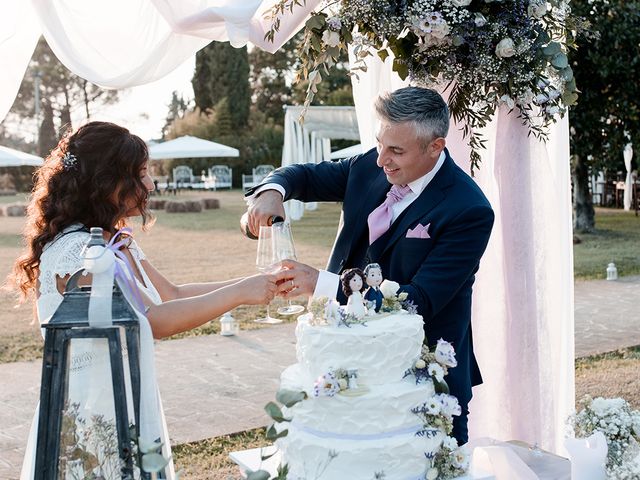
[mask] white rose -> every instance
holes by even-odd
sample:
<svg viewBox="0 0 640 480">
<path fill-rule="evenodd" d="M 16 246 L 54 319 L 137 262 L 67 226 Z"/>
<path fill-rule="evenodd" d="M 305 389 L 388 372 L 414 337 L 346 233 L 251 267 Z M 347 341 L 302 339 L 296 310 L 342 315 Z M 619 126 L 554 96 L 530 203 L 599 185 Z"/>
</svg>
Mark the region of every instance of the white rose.
<svg viewBox="0 0 640 480">
<path fill-rule="evenodd" d="M 459 7 L 463 7 L 467 6 L 471 4 L 471 0 L 452 0 L 451 3 L 456 6 Z"/>
<path fill-rule="evenodd" d="M 346 390 L 348 385 L 348 381 L 343 378 L 338 379 L 338 383 L 340 390 Z"/>
<path fill-rule="evenodd" d="M 503 58 L 507 58 L 513 56 L 515 53 L 515 46 L 513 40 L 509 38 L 505 38 L 500 41 L 496 47 L 495 52 L 498 57 Z"/>
<path fill-rule="evenodd" d="M 339 45 L 340 43 L 340 37 L 339 33 L 331 30 L 325 30 L 322 36 L 322 42 L 328 46 L 331 47 L 335 47 Z"/>
<path fill-rule="evenodd" d="M 475 21 L 474 19 L 475 24 L 477 27 L 481 27 L 485 25 L 487 22 L 486 18 L 481 13 L 477 12 L 476 14 L 475 12 Z"/>
<path fill-rule="evenodd" d="M 426 363 L 424 360 L 420 359 L 415 362 L 415 368 L 418 369 L 423 369 L 426 367 Z"/>
<path fill-rule="evenodd" d="M 385 298 L 390 298 L 394 297 L 396 293 L 399 289 L 400 285 L 396 282 L 385 279 L 380 286 L 380 290 Z"/>
<path fill-rule="evenodd" d="M 546 95 L 542 93 L 536 96 L 535 99 L 536 104 L 540 105 L 546 103 L 548 100 L 549 102 L 549 97 Z"/>
<path fill-rule="evenodd" d="M 453 347 L 450 342 L 444 341 L 441 337 L 437 343 L 435 354 L 436 361 L 448 367 L 457 367 L 457 361 L 455 357 L 455 351 Z"/>
<path fill-rule="evenodd" d="M 550 89 L 547 94 L 550 100 L 554 100 L 561 96 L 561 92 L 555 89 Z"/>
<path fill-rule="evenodd" d="M 398 295 L 398 299 L 401 301 L 405 301 L 408 297 L 408 292 L 402 292 Z"/>
<path fill-rule="evenodd" d="M 540 1 L 534 1 L 529 4 L 528 9 L 528 15 L 535 18 L 540 18 L 547 13 L 547 7 L 546 0 Z"/>
</svg>

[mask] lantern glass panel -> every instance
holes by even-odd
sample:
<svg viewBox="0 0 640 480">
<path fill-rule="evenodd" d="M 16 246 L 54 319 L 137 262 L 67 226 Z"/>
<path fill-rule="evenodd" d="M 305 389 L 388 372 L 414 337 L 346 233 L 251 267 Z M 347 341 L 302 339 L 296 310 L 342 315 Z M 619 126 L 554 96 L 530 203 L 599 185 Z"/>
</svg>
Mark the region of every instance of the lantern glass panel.
<svg viewBox="0 0 640 480">
<path fill-rule="evenodd" d="M 107 338 L 71 338 L 67 352 L 67 377 L 64 383 L 66 387 L 64 409 L 62 420 L 58 470 L 59 479 L 108 478 L 119 478 L 121 464 L 115 418 L 115 411 L 111 365 Z"/>
</svg>

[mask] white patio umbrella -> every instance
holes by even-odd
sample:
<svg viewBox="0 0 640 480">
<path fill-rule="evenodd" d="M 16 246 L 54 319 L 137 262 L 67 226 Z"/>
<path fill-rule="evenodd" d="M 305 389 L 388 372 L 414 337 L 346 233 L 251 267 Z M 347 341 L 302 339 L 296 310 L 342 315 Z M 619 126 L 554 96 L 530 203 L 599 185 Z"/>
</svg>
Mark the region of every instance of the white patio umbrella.
<svg viewBox="0 0 640 480">
<path fill-rule="evenodd" d="M 6 147 L 0 145 L 0 167 L 34 166 L 38 166 L 42 165 L 44 160 L 41 157 Z"/>
<path fill-rule="evenodd" d="M 149 159 L 156 160 L 178 158 L 193 158 L 216 157 L 239 157 L 239 151 L 234 148 L 214 142 L 191 136 L 183 136 L 172 140 L 154 144 L 149 146 Z"/>
</svg>

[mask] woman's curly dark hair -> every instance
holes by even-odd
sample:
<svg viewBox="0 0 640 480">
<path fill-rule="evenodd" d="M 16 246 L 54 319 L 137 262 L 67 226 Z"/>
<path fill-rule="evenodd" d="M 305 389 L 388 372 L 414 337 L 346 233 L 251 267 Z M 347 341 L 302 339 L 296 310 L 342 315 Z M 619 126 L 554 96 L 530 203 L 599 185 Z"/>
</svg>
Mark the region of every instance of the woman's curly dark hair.
<svg viewBox="0 0 640 480">
<path fill-rule="evenodd" d="M 35 182 L 27 212 L 27 221 L 23 235 L 27 248 L 25 253 L 17 259 L 8 280 L 10 284 L 20 291 L 22 302 L 36 288 L 39 271 L 40 258 L 45 245 L 71 224 L 80 223 L 87 227 L 102 227 L 104 231 L 114 233 L 124 225 L 134 202 L 142 218 L 143 229 L 153 219 L 146 205 L 148 192 L 140 176 L 140 171 L 148 160 L 148 151 L 145 142 L 125 128 L 106 122 L 89 122 L 73 133 L 67 132 L 34 174 Z M 63 160 L 68 153 L 78 159 L 65 166 Z"/>
<path fill-rule="evenodd" d="M 352 296 L 353 292 L 350 286 L 350 281 L 358 274 L 362 280 L 362 288 L 358 291 L 362 292 L 365 288 L 365 277 L 364 273 L 361 269 L 357 268 L 353 268 L 344 271 L 341 276 L 342 289 L 346 297 Z"/>
</svg>

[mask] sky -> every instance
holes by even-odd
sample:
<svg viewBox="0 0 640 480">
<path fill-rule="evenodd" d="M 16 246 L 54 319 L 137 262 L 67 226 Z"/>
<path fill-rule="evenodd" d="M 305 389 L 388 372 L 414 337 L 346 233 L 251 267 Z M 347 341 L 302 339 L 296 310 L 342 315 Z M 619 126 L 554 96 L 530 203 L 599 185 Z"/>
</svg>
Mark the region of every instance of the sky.
<svg viewBox="0 0 640 480">
<path fill-rule="evenodd" d="M 120 98 L 116 104 L 95 108 L 92 112 L 92 120 L 110 121 L 121 125 L 127 128 L 133 133 L 145 140 L 156 139 L 160 138 L 162 128 L 165 122 L 172 93 L 175 89 L 187 102 L 193 98 L 193 91 L 191 83 L 195 64 L 195 55 L 165 77 L 155 82 L 121 91 Z"/>
</svg>

